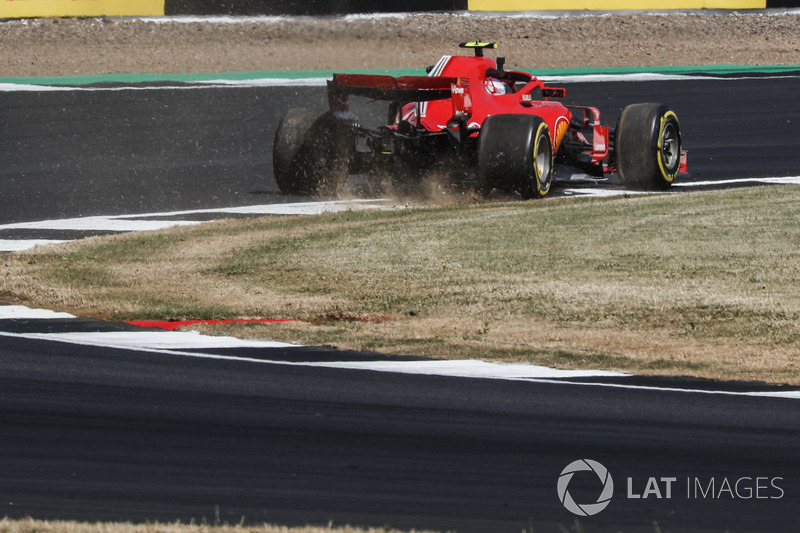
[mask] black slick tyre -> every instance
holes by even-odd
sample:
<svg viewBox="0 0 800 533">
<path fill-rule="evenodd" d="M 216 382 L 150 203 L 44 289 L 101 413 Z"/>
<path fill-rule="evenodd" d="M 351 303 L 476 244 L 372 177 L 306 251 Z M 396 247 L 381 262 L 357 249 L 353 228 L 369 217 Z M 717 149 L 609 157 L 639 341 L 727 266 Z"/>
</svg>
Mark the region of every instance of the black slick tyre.
<svg viewBox="0 0 800 533">
<path fill-rule="evenodd" d="M 616 128 L 614 145 L 617 170 L 623 185 L 632 190 L 656 191 L 668 189 L 679 171 L 681 155 L 681 135 L 679 122 L 676 114 L 667 105 L 652 103 L 632 104 L 624 108 L 619 118 Z"/>
<path fill-rule="evenodd" d="M 518 194 L 524 198 L 536 198 L 543 197 L 549 192 L 553 177 L 553 157 L 552 138 L 546 122 L 540 117 L 532 115 L 520 115 L 508 114 L 490 116 L 484 120 L 478 140 L 478 162 L 481 189 L 485 192 L 496 189 Z"/>
<path fill-rule="evenodd" d="M 290 109 L 280 120 L 276 132 L 273 145 L 273 171 L 276 182 L 282 193 L 294 195 L 307 195 L 324 198 L 337 196 L 347 179 L 355 148 L 355 138 L 352 129 L 340 123 L 330 112 L 320 113 L 314 110 L 305 108 Z"/>
</svg>

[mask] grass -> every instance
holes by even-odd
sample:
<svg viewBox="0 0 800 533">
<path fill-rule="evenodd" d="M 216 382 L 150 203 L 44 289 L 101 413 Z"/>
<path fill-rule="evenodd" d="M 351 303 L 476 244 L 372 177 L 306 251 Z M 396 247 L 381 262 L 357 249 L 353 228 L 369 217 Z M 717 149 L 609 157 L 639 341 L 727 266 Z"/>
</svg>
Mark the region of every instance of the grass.
<svg viewBox="0 0 800 533">
<path fill-rule="evenodd" d="M 471 205 L 227 221 L 153 232 L 90 239 L 2 256 L 5 274 L 0 281 L 0 300 L 112 319 L 223 318 L 263 317 L 300 319 L 291 323 L 200 326 L 204 332 L 435 357 L 522 361 L 565 368 L 597 368 L 726 379 L 743 379 L 800 385 L 800 375 L 795 358 L 800 342 L 800 229 L 795 223 L 800 187 L 776 187 L 610 198 L 487 203 Z"/>
<path fill-rule="evenodd" d="M 326 527 L 309 526 L 301 527 L 293 527 L 277 526 L 266 524 L 256 526 L 167 523 L 148 523 L 144 524 L 122 523 L 87 523 L 67 521 L 47 521 L 30 519 L 18 520 L 5 519 L 0 519 L 0 533 L 390 533 L 398 531 L 390 527 L 365 529 L 348 526 Z M 407 533 L 425 533 L 417 530 L 412 530 Z"/>
<path fill-rule="evenodd" d="M 86 523 L 71 521 L 49 521 L 29 519 L 15 520 L 4 518 L 0 520 L 0 533 L 401 533 L 401 531 L 388 526 L 365 529 L 348 526 L 339 526 L 335 527 L 331 524 L 326 527 L 313 526 L 295 527 L 277 526 L 266 524 L 256 526 L 236 525 L 183 524 L 179 522 L 173 523 L 146 523 L 142 524 L 126 523 Z M 593 530 L 576 518 L 570 525 L 558 524 L 558 530 L 567 533 L 587 533 Z M 522 533 L 534 533 L 538 530 L 532 521 L 529 527 L 522 529 Z M 654 521 L 651 528 L 654 533 L 661 533 L 661 527 Z M 407 530 L 407 533 L 435 533 L 431 531 Z"/>
</svg>

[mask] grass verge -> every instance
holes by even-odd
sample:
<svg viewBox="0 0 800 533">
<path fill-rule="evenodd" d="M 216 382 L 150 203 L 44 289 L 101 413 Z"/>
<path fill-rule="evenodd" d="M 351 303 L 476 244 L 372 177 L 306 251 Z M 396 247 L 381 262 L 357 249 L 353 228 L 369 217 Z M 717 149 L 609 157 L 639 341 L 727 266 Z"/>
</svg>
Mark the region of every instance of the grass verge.
<svg viewBox="0 0 800 533">
<path fill-rule="evenodd" d="M 399 531 L 389 527 L 364 529 L 349 526 L 333 527 L 318 527 L 314 526 L 296 527 L 277 526 L 266 524 L 257 526 L 166 523 L 148 523 L 144 524 L 122 523 L 87 523 L 67 521 L 46 521 L 30 519 L 18 520 L 7 519 L 0 519 L 0 533 L 390 533 Z M 412 530 L 407 533 L 426 533 L 418 530 Z"/>
<path fill-rule="evenodd" d="M 532 362 L 562 368 L 596 368 L 723 379 L 743 379 L 800 385 L 796 356 L 800 342 L 800 230 L 796 222 L 800 186 L 774 187 L 596 199 L 558 199 L 536 202 L 513 202 L 219 222 L 156 232 L 95 238 L 2 256 L 5 274 L 0 282 L 0 300 L 112 319 L 299 318 L 295 322 L 276 324 L 235 324 L 200 328 L 211 333 L 439 357 Z"/>
</svg>

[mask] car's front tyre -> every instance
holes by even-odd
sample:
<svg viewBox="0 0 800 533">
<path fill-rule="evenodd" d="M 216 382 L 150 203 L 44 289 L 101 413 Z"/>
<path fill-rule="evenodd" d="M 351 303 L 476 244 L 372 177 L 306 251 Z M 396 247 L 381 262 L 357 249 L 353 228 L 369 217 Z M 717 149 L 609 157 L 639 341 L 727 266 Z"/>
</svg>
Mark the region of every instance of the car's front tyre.
<svg viewBox="0 0 800 533">
<path fill-rule="evenodd" d="M 667 105 L 650 103 L 628 105 L 624 108 L 617 123 L 615 134 L 615 154 L 617 170 L 623 185 L 628 189 L 652 191 L 664 190 L 670 187 L 680 168 L 681 152 L 681 132 L 677 116 Z"/>
</svg>

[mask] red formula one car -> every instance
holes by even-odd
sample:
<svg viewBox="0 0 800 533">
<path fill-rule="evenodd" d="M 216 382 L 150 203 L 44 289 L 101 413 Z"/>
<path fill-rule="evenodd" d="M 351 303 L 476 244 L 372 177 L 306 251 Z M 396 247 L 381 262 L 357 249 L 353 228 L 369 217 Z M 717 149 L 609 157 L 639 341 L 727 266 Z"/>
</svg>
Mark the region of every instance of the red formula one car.
<svg viewBox="0 0 800 533">
<path fill-rule="evenodd" d="M 273 166 L 278 187 L 285 193 L 321 196 L 335 196 L 351 174 L 363 174 L 376 181 L 414 182 L 431 173 L 451 183 L 475 183 L 480 191 L 501 190 L 529 198 L 546 196 L 553 182 L 557 162 L 601 179 L 616 171 L 625 187 L 640 190 L 662 190 L 670 186 L 675 176 L 686 168 L 686 153 L 681 148 L 681 133 L 677 116 L 667 105 L 647 103 L 630 105 L 624 108 L 614 129 L 601 123 L 598 108 L 564 105 L 552 99 L 565 97 L 566 89 L 549 87 L 530 73 L 504 69 L 504 58 L 484 58 L 484 49 L 497 47 L 496 43 L 462 43 L 459 47 L 475 49 L 474 56 L 445 56 L 428 70 L 429 76 L 394 77 L 381 75 L 335 74 L 328 84 L 329 111 L 322 113 L 308 109 L 292 109 L 280 120 L 274 141 Z M 388 102 L 388 119 L 378 127 L 364 127 L 351 109 L 350 96 Z"/>
</svg>

